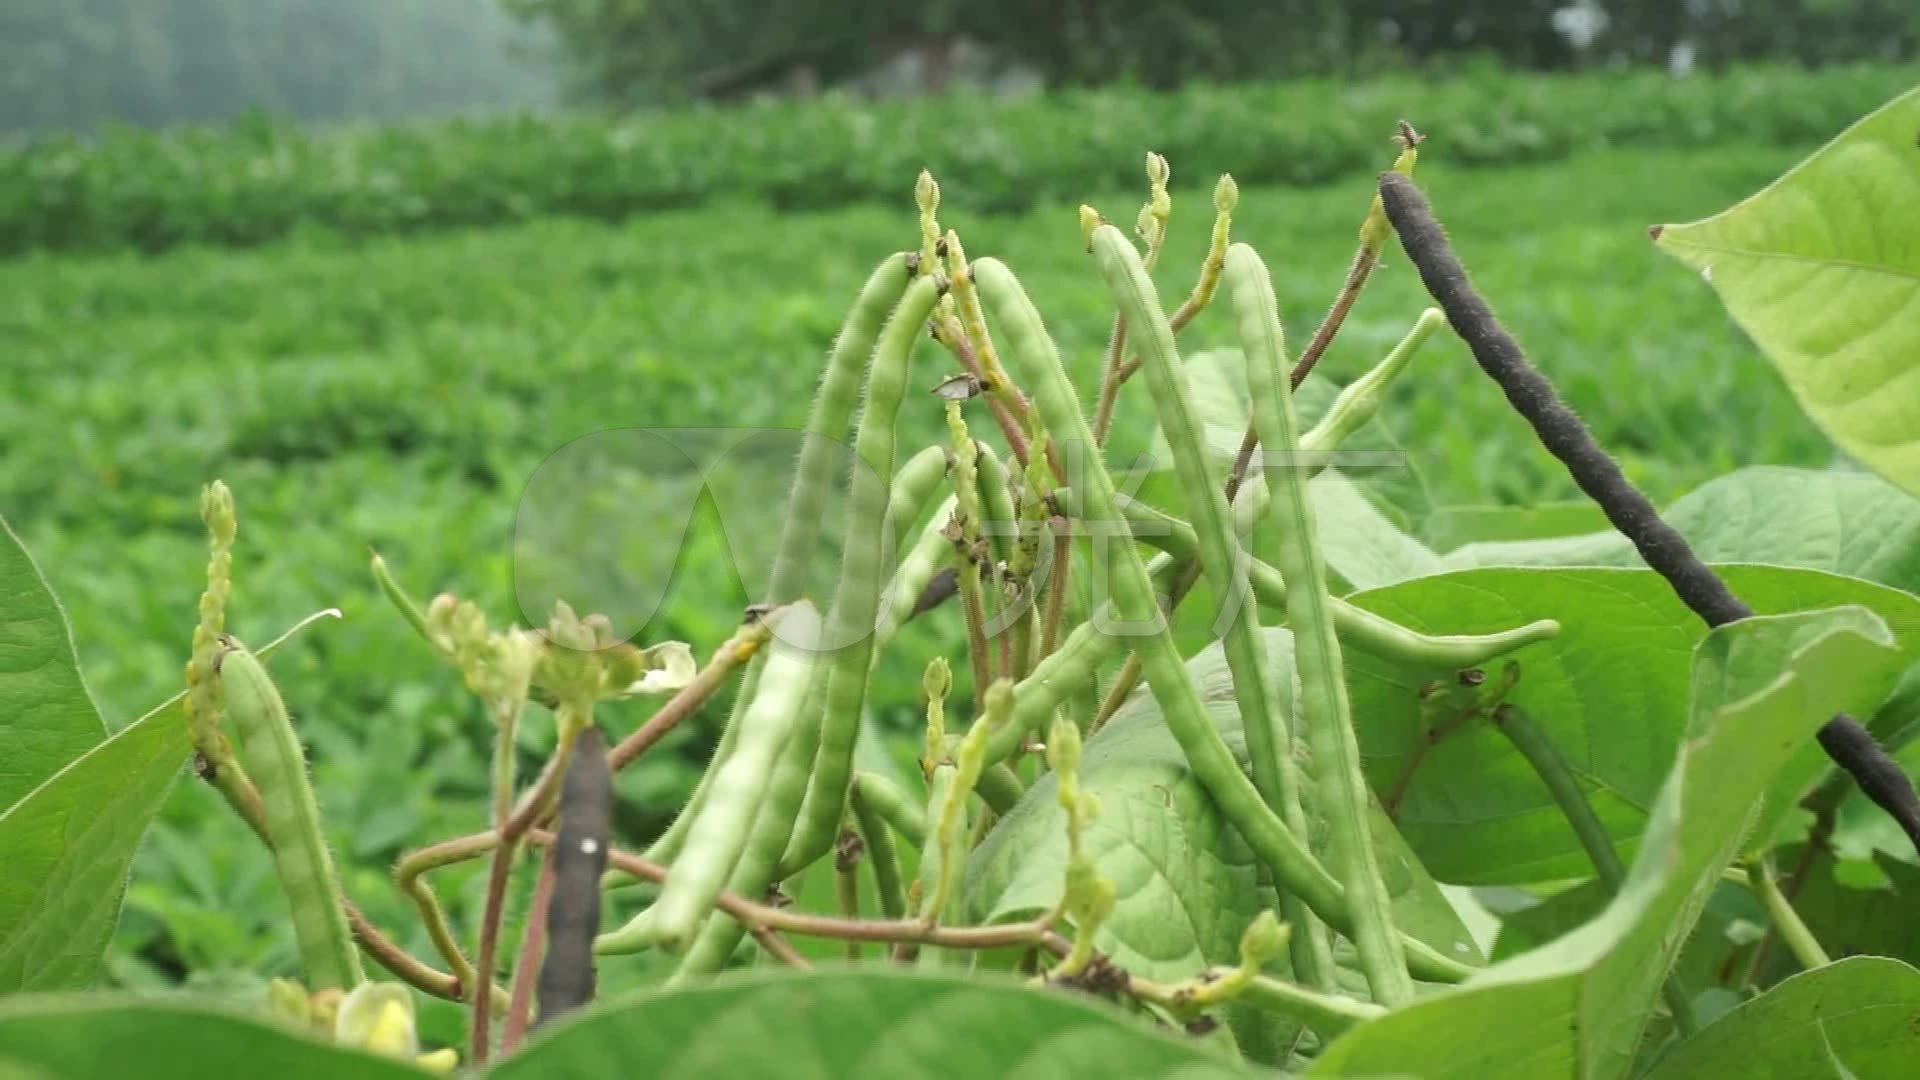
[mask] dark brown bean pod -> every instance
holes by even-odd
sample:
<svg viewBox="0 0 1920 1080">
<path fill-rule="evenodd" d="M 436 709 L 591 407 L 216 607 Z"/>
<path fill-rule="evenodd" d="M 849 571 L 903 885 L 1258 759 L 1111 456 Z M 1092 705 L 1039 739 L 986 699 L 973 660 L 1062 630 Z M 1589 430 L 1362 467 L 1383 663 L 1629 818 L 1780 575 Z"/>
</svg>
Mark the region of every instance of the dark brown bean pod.
<svg viewBox="0 0 1920 1080">
<path fill-rule="evenodd" d="M 1560 399 L 1551 382 L 1529 362 L 1522 348 L 1475 289 L 1420 188 L 1405 175 L 1389 172 L 1381 174 L 1379 186 L 1385 211 L 1423 283 L 1487 375 L 1497 383 L 1515 410 L 1532 426 L 1542 444 L 1564 465 L 1578 486 L 1601 508 L 1614 527 L 1631 541 L 1649 567 L 1662 575 L 1682 601 L 1712 628 L 1748 617 L 1753 613 L 1691 549 L 1597 443 L 1580 418 Z M 1859 723 L 1842 713 L 1823 726 L 1817 739 L 1830 758 L 1858 782 L 1862 791 L 1899 824 L 1920 851 L 1920 802 L 1909 779 Z"/>
<path fill-rule="evenodd" d="M 609 853 L 613 797 L 612 776 L 602 735 L 591 725 L 580 734 L 564 780 L 559 807 L 559 828 L 554 847 L 554 889 L 546 918 L 548 945 L 537 987 L 539 1012 L 535 1028 L 594 1000 L 596 982 L 592 944 L 600 928 L 601 881 Z"/>
</svg>

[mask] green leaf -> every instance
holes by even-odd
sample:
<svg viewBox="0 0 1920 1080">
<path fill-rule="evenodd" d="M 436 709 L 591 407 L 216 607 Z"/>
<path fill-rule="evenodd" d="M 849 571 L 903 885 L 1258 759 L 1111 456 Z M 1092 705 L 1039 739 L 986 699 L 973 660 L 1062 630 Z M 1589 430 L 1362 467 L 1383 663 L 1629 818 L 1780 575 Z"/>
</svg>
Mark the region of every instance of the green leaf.
<svg viewBox="0 0 1920 1080">
<path fill-rule="evenodd" d="M 1435 551 L 1448 552 L 1471 543 L 1506 542 L 1554 539 L 1609 529 L 1608 522 L 1598 505 L 1586 499 L 1540 503 L 1528 506 L 1498 505 L 1464 505 L 1439 507 L 1422 523 L 1421 536 Z"/>
<path fill-rule="evenodd" d="M 1591 863 L 1537 776 L 1504 737 L 1481 719 L 1496 699 L 1505 663 L 1518 665 L 1518 681 L 1504 699 L 1525 709 L 1557 747 L 1607 830 L 1626 854 L 1642 831 L 1685 726 L 1692 656 L 1707 631 L 1660 577 L 1649 570 L 1489 568 L 1433 575 L 1354 595 L 1353 602 L 1416 629 L 1441 634 L 1488 633 L 1546 617 L 1560 620 L 1563 632 L 1492 665 L 1484 685 L 1470 691 L 1457 686 L 1449 672 L 1413 671 L 1349 653 L 1349 677 L 1366 774 L 1385 802 L 1396 804 L 1399 829 L 1438 880 L 1464 884 L 1506 884 L 1587 878 Z M 1920 599 L 1888 587 L 1815 570 L 1736 565 L 1716 568 L 1734 591 L 1763 615 L 1853 604 L 1870 609 L 1893 628 L 1903 666 L 1920 659 Z M 1443 691 L 1422 704 L 1421 690 L 1437 678 Z M 1429 730 L 1448 731 L 1434 741 Z"/>
<path fill-rule="evenodd" d="M 1655 230 L 1657 245 L 1706 277 L 1736 322 L 1772 360 L 1809 416 L 1848 452 L 1908 491 L 1920 495 L 1920 390 L 1913 378 L 1920 355 L 1920 194 L 1920 86 L 1862 119 L 1766 188 L 1712 218 Z"/>
<path fill-rule="evenodd" d="M 1729 935 L 1737 922 L 1763 927 L 1768 918 L 1763 907 L 1747 887 L 1724 881 L 1713 889 L 1673 968 L 1673 975 L 1685 993 L 1693 997 L 1719 984 L 1720 968 L 1731 952 L 1741 946 Z M 1548 944 L 1578 929 L 1605 909 L 1611 897 L 1597 881 L 1588 881 L 1558 893 L 1532 907 L 1503 914 L 1493 950 L 1494 961 L 1503 961 Z"/>
<path fill-rule="evenodd" d="M 10 806 L 74 758 L 106 737 L 104 726 L 81 677 L 71 635 L 61 607 L 32 560 L 11 529 L 0 518 L 0 807 Z"/>
<path fill-rule="evenodd" d="M 22 997 L 0 1004 L 0 1064 L 27 1070 L 26 1075 L 67 1080 L 92 1080 L 112 1076 L 135 1076 L 147 1080 L 247 1080 L 269 1075 L 276 1080 L 403 1080 L 431 1075 L 408 1064 L 325 1044 L 261 1018 L 179 1002 L 127 999 L 117 995 L 84 998 L 68 995 Z"/>
<path fill-rule="evenodd" d="M 1860 708 L 1885 691 L 1896 673 L 1892 636 L 1884 626 L 1872 627 L 1857 608 L 1746 620 L 1714 630 L 1701 649 L 1703 669 L 1745 648 L 1730 640 L 1752 636 L 1798 645 L 1771 673 L 1741 666 L 1738 678 L 1702 677 L 1676 764 L 1660 790 L 1644 841 L 1621 892 L 1597 918 L 1555 943 L 1493 966 L 1454 990 L 1430 997 L 1355 1029 L 1331 1045 L 1312 1070 L 1316 1076 L 1410 1071 L 1426 1077 L 1622 1077 L 1629 1070 L 1661 984 L 1727 864 L 1739 853 L 1754 806 L 1833 712 Z"/>
<path fill-rule="evenodd" d="M 1649 1080 L 1706 1080 L 1717 1077 L 1759 1080 L 1842 1075 L 1833 1068 L 1836 1060 L 1854 1075 L 1868 1078 L 1912 1075 L 1916 1059 L 1915 1006 L 1920 1000 L 1920 970 L 1894 959 L 1862 956 L 1845 959 L 1789 978 L 1757 998 L 1739 1006 L 1669 1053 L 1649 1074 Z"/>
<path fill-rule="evenodd" d="M 132 856 L 153 815 L 158 811 L 191 748 L 180 710 L 166 709 L 136 722 L 82 755 L 0 816 L 0 940 L 0 993 L 85 987 L 91 982 L 118 918 Z"/>
<path fill-rule="evenodd" d="M 1081 766 L 1081 786 L 1100 800 L 1100 812 L 1084 838 L 1088 851 L 1117 886 L 1118 903 L 1095 939 L 1119 966 L 1148 978 L 1171 981 L 1195 975 L 1209 964 L 1237 963 L 1240 935 L 1255 914 L 1276 904 L 1271 889 L 1262 884 L 1252 855 L 1188 768 L 1151 695 L 1137 694 L 1086 745 Z M 1054 907 L 1062 891 L 1067 835 L 1053 775 L 1038 780 L 969 859 L 965 896 L 969 918 L 987 923 L 1032 917 Z M 1372 827 L 1387 887 L 1395 898 L 1394 919 L 1399 928 L 1470 964 L 1480 961 L 1479 950 L 1456 912 L 1377 806 Z M 1187 663 L 1210 715 L 1244 768 L 1248 759 L 1229 672 L 1217 643 Z M 1292 671 L 1292 638 L 1288 630 L 1268 629 L 1265 635 L 1272 670 Z M 1325 830 L 1314 806 L 1311 762 L 1303 761 L 1301 791 L 1316 839 L 1324 841 Z M 1291 678 L 1279 687 L 1283 710 L 1291 714 L 1294 689 Z M 1365 982 L 1351 971 L 1355 993 L 1365 994 Z"/>
<path fill-rule="evenodd" d="M 1082 995 L 1026 988 L 1006 977 L 977 974 L 968 977 L 875 966 L 799 973 L 778 969 L 736 972 L 690 989 L 646 994 L 584 1011 L 536 1035 L 522 1051 L 493 1067 L 487 1077 L 567 1080 L 639 1074 L 662 1080 L 716 1076 L 820 1078 L 883 1076 L 895 1080 L 940 1080 L 955 1075 L 1110 1078 L 1117 1068 L 1133 1076 L 1252 1077 L 1256 1071 L 1207 1051 L 1192 1041 L 1175 1038 Z"/>
<path fill-rule="evenodd" d="M 1351 478 L 1331 468 L 1308 484 L 1315 522 L 1323 535 L 1338 540 L 1325 545 L 1328 570 L 1353 589 L 1370 589 L 1446 570 L 1443 560 L 1415 538 L 1402 531 Z"/>
<path fill-rule="evenodd" d="M 1673 503 L 1662 513 L 1705 561 L 1766 563 L 1828 570 L 1920 593 L 1920 502 L 1872 473 L 1760 466 L 1742 469 L 1711 481 Z M 1645 565 L 1624 535 L 1604 528 L 1598 531 L 1541 539 L 1467 544 L 1442 557 L 1449 567 L 1512 565 L 1597 565 L 1641 567 Z"/>
</svg>

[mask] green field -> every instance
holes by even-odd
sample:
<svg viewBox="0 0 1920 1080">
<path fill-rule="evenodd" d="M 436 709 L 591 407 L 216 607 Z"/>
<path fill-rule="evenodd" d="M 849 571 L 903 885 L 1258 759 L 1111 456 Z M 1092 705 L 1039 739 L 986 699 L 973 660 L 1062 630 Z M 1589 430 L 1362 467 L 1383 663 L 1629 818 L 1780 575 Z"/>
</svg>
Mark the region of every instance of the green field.
<svg viewBox="0 0 1920 1080">
<path fill-rule="evenodd" d="M 377 548 L 416 595 L 448 590 L 479 600 L 501 621 L 538 617 L 515 610 L 510 545 L 517 498 L 539 463 L 570 441 L 603 429 L 661 426 L 800 427 L 818 365 L 859 282 L 878 258 L 916 242 L 909 174 L 896 204 L 793 215 L 748 202 L 640 217 L 615 225 L 559 220 L 355 243 L 314 237 L 246 251 L 184 248 L 158 257 L 31 255 L 0 264 L 0 504 L 69 608 L 85 669 L 110 724 L 118 727 L 177 689 L 206 560 L 196 494 L 215 475 L 234 488 L 242 516 L 232 626 L 257 641 L 317 608 L 340 606 L 346 620 L 316 628 L 275 667 L 306 736 L 351 894 L 387 925 L 408 926 L 385 874 L 402 841 L 469 830 L 483 815 L 487 731 L 475 705 L 372 591 L 366 552 Z M 1750 193 L 1813 147 L 1610 150 L 1504 171 L 1450 169 L 1442 140 L 1424 149 L 1420 175 L 1480 285 L 1628 471 L 1662 502 L 1741 464 L 1827 464 L 1834 453 L 1699 280 L 1650 245 L 1643 226 L 1704 216 Z M 271 968 L 291 954 L 266 861 L 201 785 L 182 784 L 147 846 L 122 928 L 116 976 L 143 984 L 179 972 Z M 1436 505 L 1552 500 L 1573 491 L 1450 337 L 1424 352 L 1385 416 Z M 1302 343 L 1339 286 L 1370 187 L 1364 175 L 1326 187 L 1245 189 L 1235 226 L 1272 264 L 1290 336 Z M 1012 216 L 951 215 L 972 256 L 997 255 L 1020 273 L 1074 369 L 1091 387 L 1111 317 L 1067 203 Z M 727 633 L 747 596 L 710 521 L 690 532 L 665 618 L 641 636 L 687 640 L 702 656 Z M 1343 383 L 1387 349 L 1424 305 L 1418 281 L 1393 249 L 1321 370 Z M 632 830 L 655 828 L 692 782 L 705 728 L 621 777 Z M 1157 275 L 1165 292 L 1185 292 L 1205 244 L 1212 180 L 1175 162 L 1173 238 Z M 956 631 L 948 611 L 910 633 L 877 693 L 896 718 L 911 713 L 917 665 Z M 1115 454 L 1148 446 L 1151 409 L 1135 386 L 1120 411 Z M 903 454 L 939 438 L 940 411 L 931 397 L 912 405 Z M 1140 191 L 1087 193 L 1113 220 L 1132 221 Z M 1196 348 L 1226 343 L 1226 320 L 1203 317 L 1186 338 Z M 929 386 L 949 368 L 929 345 L 914 378 Z M 450 902 L 472 902 L 478 881 L 454 874 Z"/>
</svg>

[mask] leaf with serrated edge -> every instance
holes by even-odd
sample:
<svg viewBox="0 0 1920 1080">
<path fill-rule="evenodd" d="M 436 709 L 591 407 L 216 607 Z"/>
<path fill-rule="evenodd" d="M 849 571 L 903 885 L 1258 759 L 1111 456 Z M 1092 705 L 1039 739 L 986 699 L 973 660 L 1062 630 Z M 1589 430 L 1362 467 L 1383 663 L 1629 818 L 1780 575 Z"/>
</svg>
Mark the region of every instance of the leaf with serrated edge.
<svg viewBox="0 0 1920 1080">
<path fill-rule="evenodd" d="M 267 1018 L 176 1002 L 130 999 L 121 995 L 85 996 L 60 994 L 26 996 L 0 1002 L 0 1061 L 36 1070 L 29 1075 L 68 1080 L 123 1076 L 149 1080 L 239 1080 L 270 1075 L 275 1080 L 407 1080 L 431 1075 L 413 1065 L 321 1042 Z"/>
<path fill-rule="evenodd" d="M 1623 855 L 1629 858 L 1685 726 L 1692 653 L 1707 631 L 1653 571 L 1597 568 L 1488 568 L 1435 575 L 1353 595 L 1352 602 L 1419 630 L 1443 634 L 1494 632 L 1546 617 L 1560 620 L 1561 633 L 1489 664 L 1483 691 L 1499 683 L 1504 664 L 1517 664 L 1520 678 L 1505 700 L 1524 708 L 1555 745 Z M 1452 672 L 1413 670 L 1349 651 L 1349 678 L 1366 776 L 1376 792 L 1391 793 L 1410 774 L 1398 804 L 1399 829 L 1436 878 L 1458 884 L 1520 884 L 1586 877 L 1592 863 L 1536 774 L 1502 734 L 1477 718 L 1430 743 L 1418 695 L 1435 678 L 1450 683 Z M 1904 665 L 1920 661 L 1920 598 L 1881 585 L 1814 570 L 1737 565 L 1716 567 L 1735 593 L 1764 615 L 1859 603 L 1892 627 Z"/>
<path fill-rule="evenodd" d="M 1908 491 L 1920 495 L 1920 212 L 1920 86 L 1869 114 L 1764 189 L 1707 220 L 1656 229 L 1657 246 L 1702 273 L 1738 324 L 1772 360 L 1807 414 L 1845 450 Z"/>
<path fill-rule="evenodd" d="M 61 607 L 32 560 L 11 529 L 0 518 L 0 809 L 11 805 L 106 735 L 100 716 L 82 680 L 70 632 Z"/>
<path fill-rule="evenodd" d="M 1617 1078 L 1627 1074 L 1662 981 L 1726 866 L 1739 854 L 1757 802 L 1835 711 L 1870 708 L 1893 682 L 1896 658 L 1891 634 L 1862 608 L 1839 609 L 1745 620 L 1714 630 L 1712 638 L 1760 637 L 1799 645 L 1768 675 L 1742 664 L 1739 679 L 1704 676 L 1694 682 L 1704 693 L 1692 702 L 1686 742 L 1657 799 L 1645 839 L 1620 893 L 1598 917 L 1555 943 L 1487 968 L 1456 989 L 1425 999 L 1353 1030 L 1330 1046 L 1310 1074 L 1335 1076 L 1407 1070 L 1429 1078 Z M 1702 666 L 1715 666 L 1722 643 L 1701 648 Z"/>
<path fill-rule="evenodd" d="M 1917 1053 L 1914 1025 L 1920 1014 L 1920 971 L 1896 959 L 1872 956 L 1850 957 L 1788 978 L 1759 997 L 1740 1005 L 1665 1056 L 1649 1074 L 1648 1080 L 1783 1080 L 1834 1075 L 1830 1047 L 1853 1074 L 1864 1078 L 1913 1076 Z"/>
<path fill-rule="evenodd" d="M 181 713 L 170 708 L 136 722 L 69 764 L 0 816 L 0 968 L 0 993 L 77 988 L 90 984 L 117 921 L 131 860 L 151 818 L 159 809 L 191 748 Z"/>
<path fill-rule="evenodd" d="M 485 1074 L 498 1079 L 587 1080 L 640 1074 L 658 1080 L 695 1080 L 723 1076 L 834 1080 L 850 1077 L 884 1077 L 890 1080 L 944 1080 L 957 1075 L 1104 1080 L 1112 1076 L 1251 1077 L 1261 1074 L 1196 1043 L 1156 1030 L 1084 995 L 1028 988 L 1010 977 L 980 973 L 968 977 L 885 966 L 797 973 L 779 969 L 734 972 L 698 986 L 607 1003 L 575 1014 L 536 1035 L 523 1049 Z"/>
</svg>

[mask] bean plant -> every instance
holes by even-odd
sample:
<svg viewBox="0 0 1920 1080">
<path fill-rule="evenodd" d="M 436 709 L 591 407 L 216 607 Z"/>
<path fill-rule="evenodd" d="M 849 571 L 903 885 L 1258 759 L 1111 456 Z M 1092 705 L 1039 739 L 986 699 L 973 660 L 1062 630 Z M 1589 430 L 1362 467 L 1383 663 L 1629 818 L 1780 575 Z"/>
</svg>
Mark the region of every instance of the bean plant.
<svg viewBox="0 0 1920 1080">
<path fill-rule="evenodd" d="M 1114 305 L 1110 337 L 1089 385 L 991 236 L 942 223 L 940 183 L 922 172 L 898 252 L 879 252 L 825 361 L 762 592 L 720 643 L 638 642 L 565 600 L 527 627 L 445 592 L 425 601 L 376 554 L 369 571 L 428 661 L 451 666 L 495 727 L 491 814 L 462 836 L 420 838 L 392 873 L 433 954 L 363 914 L 334 868 L 297 715 L 270 671 L 295 634 L 252 649 L 228 625 L 229 602 L 248 591 L 237 493 L 213 479 L 201 498 L 211 553 L 179 696 L 102 738 L 53 598 L 10 532 L 0 550 L 0 855 L 0 1072 L 32 1075 L 514 1076 L 959 1074 L 1504 1076 L 1913 1075 L 1920 988 L 1908 926 L 1920 811 L 1909 775 L 1920 604 L 1908 559 L 1798 561 L 1774 532 L 1651 504 L 1557 393 L 1551 351 L 1529 354 L 1476 289 L 1422 186 L 1419 163 L 1446 152 L 1403 121 L 1326 314 L 1295 355 L 1268 268 L 1285 247 L 1234 237 L 1238 185 L 1218 177 L 1199 268 L 1172 270 L 1160 258 L 1180 215 L 1171 161 L 1146 155 L 1147 197 L 1129 232 L 1093 206 L 1060 225 Z M 1861 470 L 1845 474 L 1879 514 L 1920 515 L 1920 474 L 1884 416 L 1916 407 L 1904 384 L 1920 270 L 1919 90 L 1876 111 L 1773 186 L 1714 219 L 1655 230 L 1655 243 L 1699 270 Z M 249 1003 L 68 992 L 95 982 L 138 837 L 183 765 L 221 797 L 267 848 L 296 947 L 292 966 Z M 1611 526 L 1596 535 L 1493 536 L 1436 554 L 1381 514 L 1354 453 L 1420 384 L 1421 352 L 1454 336 Z M 730 692 L 733 700 L 702 781 L 660 836 L 622 835 L 613 778 Z M 876 668 L 917 620 L 944 621 L 965 646 L 925 667 L 913 766 L 890 772 L 865 753 Z M 1416 273 L 1435 307 L 1408 313 L 1405 340 L 1325 393 L 1343 322 L 1380 271 Z M 1151 495 L 1105 445 L 1130 382 L 1144 382 L 1174 486 Z M 465 861 L 487 866 L 478 919 L 452 919 L 434 877 Z M 423 1040 L 417 1009 L 429 997 L 463 1009 L 464 1039 Z M 517 768 L 524 725 L 551 726 L 551 755 L 531 777 Z M 603 975 L 623 965 L 658 984 L 636 996 L 601 994 Z M 1182 332 L 1211 318 L 1235 345 L 1194 351 Z M 1877 872 L 1848 906 L 1827 877 Z M 1822 302 L 1817 333 L 1786 315 L 1806 294 Z M 1224 376 L 1241 395 L 1224 417 L 1206 380 Z M 905 442 L 917 416 L 943 421 L 943 439 Z M 832 580 L 808 572 L 823 547 L 838 553 Z M 1849 408 L 1861 393 L 1886 395 L 1882 413 Z"/>
</svg>

